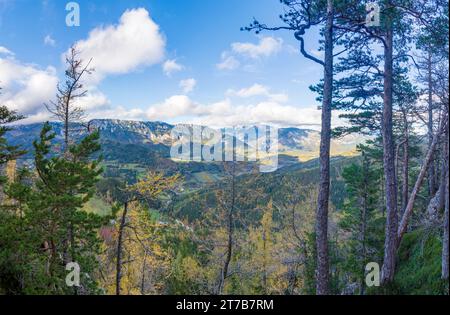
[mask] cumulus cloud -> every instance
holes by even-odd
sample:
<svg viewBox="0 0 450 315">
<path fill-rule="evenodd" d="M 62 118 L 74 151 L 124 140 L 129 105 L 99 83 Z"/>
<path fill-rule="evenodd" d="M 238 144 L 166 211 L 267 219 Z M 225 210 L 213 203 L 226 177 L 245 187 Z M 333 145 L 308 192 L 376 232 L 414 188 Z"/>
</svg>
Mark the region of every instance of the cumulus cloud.
<svg viewBox="0 0 450 315">
<path fill-rule="evenodd" d="M 145 111 L 140 109 L 129 109 L 119 106 L 113 106 L 108 98 L 97 87 L 98 83 L 109 75 L 130 73 L 143 67 L 154 65 L 162 62 L 164 58 L 166 41 L 158 26 L 151 18 L 149 13 L 146 9 L 141 8 L 124 11 L 118 24 L 94 28 L 86 39 L 76 42 L 75 47 L 80 53 L 79 58 L 86 62 L 92 60 L 90 66 L 96 70 L 90 75 L 84 77 L 85 85 L 88 91 L 86 96 L 77 100 L 77 105 L 87 112 L 88 119 L 99 118 L 142 119 L 146 119 Z M 166 75 L 184 68 L 174 60 L 168 60 L 162 65 Z M 69 50 L 61 57 L 65 58 Z"/>
<path fill-rule="evenodd" d="M 170 77 L 172 74 L 173 73 L 181 71 L 184 69 L 184 66 L 180 64 L 177 63 L 176 60 L 166 60 L 163 64 L 163 70 L 164 74 Z"/>
<path fill-rule="evenodd" d="M 146 113 L 147 117 L 151 120 L 161 120 L 170 119 L 187 115 L 193 114 L 196 110 L 197 105 L 187 96 L 183 95 L 175 95 L 162 102 L 164 103 L 154 105 L 149 108 Z"/>
<path fill-rule="evenodd" d="M 261 37 L 258 43 L 240 42 L 236 42 L 231 44 L 231 49 L 227 51 L 222 52 L 221 57 L 221 62 L 216 65 L 217 69 L 222 70 L 234 70 L 240 67 L 241 63 L 240 59 L 244 58 L 251 59 L 255 61 L 264 57 L 269 57 L 276 54 L 282 50 L 283 46 L 283 41 L 281 38 L 265 37 Z M 251 69 L 254 67 L 250 65 L 246 65 L 243 69 Z"/>
<path fill-rule="evenodd" d="M 307 108 L 307 109 L 284 105 L 274 102 L 264 102 L 248 105 L 232 105 L 228 102 L 227 108 L 215 107 L 210 108 L 201 115 L 192 118 L 192 122 L 198 124 L 203 124 L 215 126 L 232 126 L 241 125 L 264 124 L 269 124 L 287 126 L 314 126 L 319 124 L 320 120 L 320 112 L 315 109 Z"/>
<path fill-rule="evenodd" d="M 44 43 L 45 45 L 54 47 L 56 45 L 56 41 L 50 36 L 52 35 L 47 35 L 44 39 Z"/>
<path fill-rule="evenodd" d="M 194 78 L 190 78 L 185 80 L 180 81 L 180 82 L 179 86 L 183 89 L 183 93 L 187 94 L 193 91 L 197 83 L 197 82 Z"/>
<path fill-rule="evenodd" d="M 227 52 L 223 52 L 221 56 L 221 62 L 216 65 L 216 67 L 220 70 L 232 70 L 236 69 L 240 66 L 240 62 L 233 56 L 231 55 Z"/>
<path fill-rule="evenodd" d="M 258 44 L 237 42 L 231 45 L 232 51 L 236 53 L 253 59 L 257 59 L 261 57 L 268 57 L 276 54 L 281 51 L 283 45 L 283 41 L 281 38 L 265 37 L 261 37 Z"/>
<path fill-rule="evenodd" d="M 11 51 L 6 48 L 7 47 L 0 46 L 0 54 L 5 55 L 12 55 L 10 56 L 14 55 Z"/>
<path fill-rule="evenodd" d="M 86 92 L 88 93 L 83 97 L 75 100 L 74 106 L 81 108 L 87 112 L 94 112 L 100 110 L 106 109 L 110 109 L 111 104 L 109 100 L 106 95 L 94 87 Z"/>
<path fill-rule="evenodd" d="M 147 116 L 144 110 L 138 108 L 132 109 L 128 109 L 121 106 L 114 107 L 108 107 L 96 110 L 90 111 L 87 119 L 94 119 L 98 118 L 107 119 L 113 119 L 130 120 L 143 121 L 148 120 Z"/>
<path fill-rule="evenodd" d="M 253 97 L 262 96 L 267 98 L 272 101 L 281 102 L 287 102 L 288 100 L 288 95 L 283 93 L 277 94 L 275 94 L 271 93 L 269 88 L 260 84 L 255 84 L 247 88 L 244 88 L 238 91 L 231 89 L 227 91 L 227 95 L 231 96 L 235 96 L 243 98 L 249 98 Z"/>
<path fill-rule="evenodd" d="M 142 8 L 125 11 L 120 19 L 119 24 L 96 28 L 91 31 L 87 39 L 79 41 L 74 45 L 80 52 L 80 58 L 86 61 L 92 58 L 92 62 L 91 66 L 96 70 L 93 76 L 94 82 L 99 82 L 106 76 L 112 74 L 123 74 L 137 69 L 141 66 L 150 66 L 161 62 L 164 58 L 166 41 L 160 31 L 159 27 L 151 18 L 148 11 Z"/>
<path fill-rule="evenodd" d="M 288 126 L 305 127 L 320 130 L 321 112 L 317 107 L 302 108 L 295 106 L 282 104 L 270 100 L 243 105 L 238 103 L 234 103 L 228 98 L 218 102 L 209 104 L 204 104 L 194 101 L 186 95 L 176 95 L 166 99 L 164 102 L 150 106 L 143 116 L 140 112 L 140 119 L 157 120 L 168 121 L 174 123 L 189 123 L 219 127 L 243 125 L 264 124 L 268 124 L 282 126 Z M 338 118 L 339 113 L 335 112 L 333 118 L 333 126 L 342 125 L 344 122 Z"/>
<path fill-rule="evenodd" d="M 32 116 L 36 115 L 44 117 L 45 108 L 43 104 L 54 98 L 56 92 L 56 88 L 58 80 L 55 68 L 49 67 L 42 69 L 35 65 L 22 63 L 11 56 L 7 58 L 0 58 L 0 82 L 3 89 L 0 95 L 0 103 L 27 116 Z"/>
<path fill-rule="evenodd" d="M 7 58 L 0 57 L 0 82 L 2 90 L 0 96 L 0 104 L 5 105 L 11 110 L 15 110 L 27 117 L 19 123 L 31 123 L 40 122 L 53 119 L 52 115 L 48 112 L 44 104 L 48 104 L 50 100 L 54 100 L 57 90 L 58 78 L 54 67 L 41 68 L 36 65 L 23 63 L 13 57 L 14 53 L 10 52 Z M 93 118 L 103 117 L 101 111 L 115 111 L 111 107 L 109 99 L 93 85 L 84 97 L 77 99 L 74 105 L 83 109 L 89 113 L 89 117 Z"/>
</svg>

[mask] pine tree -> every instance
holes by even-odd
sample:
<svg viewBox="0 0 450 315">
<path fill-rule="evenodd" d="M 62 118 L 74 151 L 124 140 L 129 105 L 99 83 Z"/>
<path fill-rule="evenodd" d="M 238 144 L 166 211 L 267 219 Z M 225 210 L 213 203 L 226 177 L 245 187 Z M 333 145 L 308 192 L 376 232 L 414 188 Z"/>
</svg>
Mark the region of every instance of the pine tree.
<svg viewBox="0 0 450 315">
<path fill-rule="evenodd" d="M 360 163 L 354 163 L 344 169 L 343 175 L 346 185 L 347 193 L 349 197 L 344 206 L 343 217 L 339 223 L 340 227 L 348 234 L 344 247 L 346 252 L 344 266 L 344 270 L 350 273 L 353 279 L 358 285 L 360 294 L 365 294 L 365 284 L 364 280 L 365 266 L 370 262 L 380 262 L 381 258 L 382 240 L 382 231 L 383 225 L 379 223 L 380 213 L 376 211 L 377 209 L 379 177 L 378 174 L 380 170 L 376 168 L 365 150 L 364 146 L 361 146 L 362 156 Z"/>
<path fill-rule="evenodd" d="M 21 265 L 16 276 L 20 286 L 20 294 L 91 294 L 99 292 L 96 280 L 96 274 L 98 267 L 97 257 L 100 249 L 100 241 L 98 235 L 98 230 L 105 220 L 94 214 L 88 213 L 82 210 L 84 204 L 93 196 L 95 185 L 102 170 L 99 166 L 100 160 L 90 160 L 91 155 L 99 150 L 98 133 L 93 133 L 84 138 L 80 143 L 69 147 L 70 159 L 51 154 L 52 142 L 55 136 L 51 131 L 50 125 L 46 123 L 41 131 L 40 139 L 34 142 L 36 174 L 32 178 L 33 184 L 25 182 L 20 178 L 9 186 L 6 192 L 9 198 L 16 200 L 19 206 L 19 210 L 14 217 L 15 227 L 15 239 L 10 245 L 17 250 L 12 259 L 19 261 Z M 68 252 L 67 231 L 72 227 L 74 231 L 70 249 L 72 261 L 80 266 L 80 287 L 68 287 L 65 280 L 67 274 L 64 253 Z"/>
</svg>

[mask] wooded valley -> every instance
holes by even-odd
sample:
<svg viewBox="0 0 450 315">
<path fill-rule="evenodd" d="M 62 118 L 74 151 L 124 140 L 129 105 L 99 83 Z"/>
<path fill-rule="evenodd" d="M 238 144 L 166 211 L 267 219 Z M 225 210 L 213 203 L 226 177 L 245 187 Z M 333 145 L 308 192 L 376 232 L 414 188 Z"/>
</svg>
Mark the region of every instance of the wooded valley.
<svg viewBox="0 0 450 315">
<path fill-rule="evenodd" d="M 56 97 L 43 105 L 51 116 L 51 122 L 24 124 L 27 114 L 4 104 L 0 109 L 0 295 L 374 295 L 449 295 L 449 259 L 449 41 L 448 0 L 280 0 L 278 25 L 256 19 L 240 30 L 260 35 L 285 33 L 295 39 L 299 52 L 296 57 L 320 67 L 322 79 L 310 86 L 320 104 L 321 122 L 319 131 L 285 126 L 279 130 L 279 167 L 275 172 L 261 173 L 258 162 L 237 159 L 238 153 L 233 151 L 234 160 L 225 162 L 177 161 L 170 157 L 172 124 L 104 119 L 87 119 L 86 110 L 78 104 L 88 93 L 90 86 L 85 80 L 95 74 L 95 63 L 84 57 L 75 43 L 66 55 L 64 77 L 59 81 Z M 319 54 L 306 49 L 311 45 L 319 45 Z M 340 125 L 333 123 L 335 115 L 347 123 Z M 318 40 L 312 43 L 310 33 L 318 32 Z M 349 146 L 344 137 L 357 137 Z"/>
</svg>

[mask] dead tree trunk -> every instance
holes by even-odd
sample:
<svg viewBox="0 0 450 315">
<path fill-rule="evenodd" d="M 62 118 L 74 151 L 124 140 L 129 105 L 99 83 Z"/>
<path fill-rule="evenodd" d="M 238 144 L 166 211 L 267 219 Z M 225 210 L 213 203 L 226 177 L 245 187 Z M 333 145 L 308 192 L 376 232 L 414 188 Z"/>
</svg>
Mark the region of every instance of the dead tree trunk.
<svg viewBox="0 0 450 315">
<path fill-rule="evenodd" d="M 319 295 L 325 295 L 329 294 L 329 268 L 328 245 L 328 215 L 329 201 L 330 179 L 330 150 L 331 128 L 332 86 L 333 88 L 333 23 L 334 15 L 333 0 L 327 0 L 327 20 L 325 28 L 325 62 L 323 99 L 322 110 L 321 144 L 320 147 L 320 181 L 315 232 L 316 230 L 317 263 L 316 276 L 317 280 L 316 285 L 316 293 Z"/>
<path fill-rule="evenodd" d="M 431 146 L 428 150 L 426 157 L 421 168 L 421 170 L 415 184 L 408 202 L 408 204 L 403 215 L 398 231 L 397 236 L 398 241 L 397 242 L 396 249 L 399 246 L 403 236 L 406 232 L 409 220 L 412 213 L 415 200 L 420 189 L 427 172 L 427 170 L 431 162 L 441 134 L 443 128 L 446 128 L 446 124 L 444 125 L 438 133 L 434 135 L 434 138 Z"/>
</svg>

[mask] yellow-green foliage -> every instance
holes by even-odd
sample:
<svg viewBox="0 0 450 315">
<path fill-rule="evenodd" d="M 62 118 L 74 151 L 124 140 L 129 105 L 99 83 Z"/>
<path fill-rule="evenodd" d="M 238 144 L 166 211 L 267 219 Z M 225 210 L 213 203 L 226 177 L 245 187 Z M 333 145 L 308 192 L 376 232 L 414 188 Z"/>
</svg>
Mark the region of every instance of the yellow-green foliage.
<svg viewBox="0 0 450 315">
<path fill-rule="evenodd" d="M 91 199 L 84 205 L 83 210 L 89 213 L 93 213 L 102 216 L 106 216 L 111 214 L 111 206 L 109 205 L 99 197 L 95 196 Z"/>
</svg>

